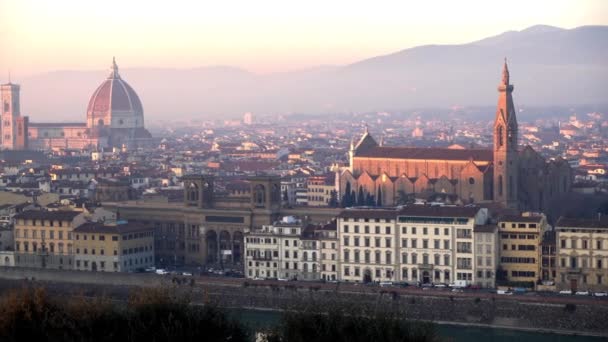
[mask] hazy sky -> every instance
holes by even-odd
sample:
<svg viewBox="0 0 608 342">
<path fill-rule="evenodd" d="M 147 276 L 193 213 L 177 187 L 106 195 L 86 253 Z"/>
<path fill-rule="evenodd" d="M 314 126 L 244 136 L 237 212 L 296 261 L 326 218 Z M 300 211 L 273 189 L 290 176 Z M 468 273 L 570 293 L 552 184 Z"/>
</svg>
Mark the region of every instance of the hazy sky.
<svg viewBox="0 0 608 342">
<path fill-rule="evenodd" d="M 121 67 L 164 67 L 185 68 L 210 65 L 231 65 L 257 72 L 272 72 L 292 70 L 324 64 L 342 64 L 423 44 L 464 43 L 509 30 L 520 30 L 536 24 L 545 24 L 569 28 L 584 25 L 608 25 L 608 0 L 511 0 L 507 1 L 471 0 L 351 1 L 223 0 L 219 1 L 153 0 L 0 0 L 0 80 L 4 80 L 9 69 L 16 78 L 37 72 L 64 69 L 105 69 L 115 54 Z"/>
</svg>

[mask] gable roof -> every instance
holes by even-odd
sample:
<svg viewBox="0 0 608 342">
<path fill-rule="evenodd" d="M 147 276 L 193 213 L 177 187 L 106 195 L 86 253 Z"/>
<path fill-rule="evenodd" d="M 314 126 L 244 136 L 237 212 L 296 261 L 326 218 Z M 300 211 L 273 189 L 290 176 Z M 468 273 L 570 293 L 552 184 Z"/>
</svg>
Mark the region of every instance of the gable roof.
<svg viewBox="0 0 608 342">
<path fill-rule="evenodd" d="M 370 147 L 356 153 L 355 157 L 381 158 L 396 159 L 438 160 L 468 161 L 469 160 L 493 162 L 493 151 L 490 149 L 465 149 L 461 150 L 457 149 L 439 148 L 400 147 L 394 147 L 377 146 Z"/>
</svg>

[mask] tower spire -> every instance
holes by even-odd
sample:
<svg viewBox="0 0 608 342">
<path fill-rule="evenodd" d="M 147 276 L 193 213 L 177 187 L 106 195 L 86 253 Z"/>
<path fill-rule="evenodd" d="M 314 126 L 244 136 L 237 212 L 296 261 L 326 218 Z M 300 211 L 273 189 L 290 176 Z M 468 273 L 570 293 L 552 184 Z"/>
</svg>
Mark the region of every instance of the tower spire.
<svg viewBox="0 0 608 342">
<path fill-rule="evenodd" d="M 502 84 L 500 85 L 508 86 L 510 81 L 510 76 L 507 63 L 507 59 L 505 56 L 504 61 L 504 62 L 502 74 Z"/>
</svg>

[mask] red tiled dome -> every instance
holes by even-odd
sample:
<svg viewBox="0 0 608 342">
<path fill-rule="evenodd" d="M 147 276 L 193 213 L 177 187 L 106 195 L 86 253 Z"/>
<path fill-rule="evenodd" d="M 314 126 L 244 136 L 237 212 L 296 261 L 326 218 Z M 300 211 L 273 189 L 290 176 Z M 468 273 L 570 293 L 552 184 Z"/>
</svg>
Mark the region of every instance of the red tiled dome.
<svg viewBox="0 0 608 342">
<path fill-rule="evenodd" d="M 121 112 L 130 112 L 134 115 L 140 116 L 143 115 L 143 108 L 140 100 L 138 96 L 131 86 L 121 79 L 118 73 L 118 67 L 114 61 L 111 72 L 107 79 L 96 89 L 90 99 L 87 110 L 87 116 L 102 116 L 110 112 L 120 111 Z"/>
</svg>

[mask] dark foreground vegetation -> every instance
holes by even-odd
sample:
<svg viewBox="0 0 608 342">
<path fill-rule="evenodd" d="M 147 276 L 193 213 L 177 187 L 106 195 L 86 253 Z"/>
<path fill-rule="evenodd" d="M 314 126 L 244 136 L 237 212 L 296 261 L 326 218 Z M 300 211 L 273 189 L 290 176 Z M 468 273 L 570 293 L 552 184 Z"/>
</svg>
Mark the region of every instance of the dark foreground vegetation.
<svg viewBox="0 0 608 342">
<path fill-rule="evenodd" d="M 221 309 L 213 305 L 192 305 L 189 297 L 164 288 L 139 290 L 131 295 L 127 302 L 111 300 L 103 297 L 91 298 L 75 296 L 64 297 L 50 296 L 43 287 L 26 287 L 22 289 L 9 291 L 0 296 L 0 341 L 176 341 L 252 341 L 256 338 L 269 342 L 282 341 L 288 342 L 309 341 L 437 341 L 432 324 L 409 322 L 390 314 L 359 315 L 345 309 L 333 308 L 324 311 L 286 312 L 278 325 L 256 335 L 256 330 L 246 326 Z"/>
<path fill-rule="evenodd" d="M 348 310 L 340 308 L 331 308 L 329 312 L 322 313 L 316 312 L 287 312 L 283 314 L 280 324 L 266 333 L 266 342 L 277 342 L 281 341 L 298 342 L 318 341 L 325 342 L 379 342 L 383 341 L 420 342 L 439 341 L 432 323 L 410 322 L 393 314 L 385 312 L 378 312 L 372 315 L 357 315 Z"/>
</svg>

